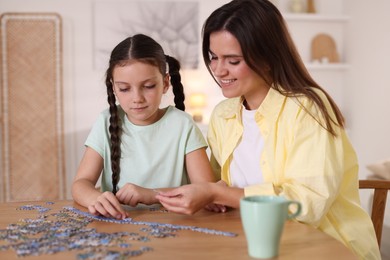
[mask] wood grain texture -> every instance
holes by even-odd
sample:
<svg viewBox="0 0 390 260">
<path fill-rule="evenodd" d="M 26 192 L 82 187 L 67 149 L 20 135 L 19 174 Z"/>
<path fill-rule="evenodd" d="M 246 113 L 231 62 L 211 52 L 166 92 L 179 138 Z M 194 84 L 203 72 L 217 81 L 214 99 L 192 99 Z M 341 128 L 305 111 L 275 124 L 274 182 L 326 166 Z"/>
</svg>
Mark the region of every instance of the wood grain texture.
<svg viewBox="0 0 390 260">
<path fill-rule="evenodd" d="M 374 191 L 372 207 L 371 213 L 371 217 L 374 227 L 379 247 L 381 246 L 381 242 L 383 227 L 385 213 L 387 197 L 388 193 L 390 189 L 390 181 L 386 180 L 359 180 L 359 189 L 373 189 Z"/>
<path fill-rule="evenodd" d="M 176 237 L 158 238 L 153 238 L 147 243 L 136 241 L 132 242 L 134 249 L 144 246 L 152 247 L 153 251 L 145 253 L 136 258 L 142 260 L 153 259 L 184 259 L 188 260 L 211 259 L 216 260 L 220 259 L 227 260 L 252 259 L 247 252 L 247 245 L 240 218 L 239 210 L 231 210 L 226 213 L 216 213 L 205 211 L 201 211 L 192 216 L 183 215 L 161 211 L 151 211 L 147 209 L 129 210 L 130 217 L 136 221 L 144 221 L 193 226 L 237 233 L 237 237 L 231 237 L 212 235 L 186 230 L 179 231 Z M 324 233 L 307 225 L 296 222 L 289 221 L 285 224 L 278 260 L 301 259 L 314 259 L 318 260 L 339 259 L 358 259 L 343 244 Z M 13 223 L 18 219 L 35 217 L 37 212 L 14 210 L 19 206 L 25 205 L 27 203 L 14 202 L 12 203 L 0 203 L 0 229 L 5 228 L 8 224 Z M 94 221 L 88 227 L 95 228 L 100 232 L 115 232 L 119 231 L 138 232 L 144 226 L 127 224 L 118 224 Z M 27 259 L 54 259 L 58 260 L 65 259 L 75 259 L 78 250 L 51 255 L 31 256 Z M 86 211 L 86 209 L 71 201 L 56 201 L 49 213 L 58 210 L 65 206 L 72 206 Z M 0 259 L 19 259 L 13 250 L 0 252 Z"/>
</svg>

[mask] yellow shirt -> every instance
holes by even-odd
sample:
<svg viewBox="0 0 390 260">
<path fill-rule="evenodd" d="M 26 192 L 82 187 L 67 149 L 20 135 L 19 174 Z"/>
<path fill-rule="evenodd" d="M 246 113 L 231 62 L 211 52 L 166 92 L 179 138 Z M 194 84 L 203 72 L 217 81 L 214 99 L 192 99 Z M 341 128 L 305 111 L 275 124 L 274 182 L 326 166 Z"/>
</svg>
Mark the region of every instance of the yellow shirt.
<svg viewBox="0 0 390 260">
<path fill-rule="evenodd" d="M 300 201 L 302 205 L 302 212 L 297 220 L 315 227 L 332 236 L 342 242 L 362 259 L 380 259 L 380 254 L 372 222 L 369 216 L 361 206 L 358 187 L 358 166 L 356 154 L 344 130 L 335 126 L 337 137 L 334 137 L 306 112 L 311 112 L 319 121 L 324 120 L 317 107 L 305 97 L 295 98 L 283 96 L 271 87 L 266 97 L 256 112 L 255 119 L 264 138 L 264 149 L 259 159 L 259 163 L 263 173 L 264 183 L 251 186 L 245 188 L 245 196 L 270 194 L 283 196 L 288 199 Z M 231 185 L 229 168 L 233 152 L 242 135 L 243 129 L 241 122 L 242 99 L 238 98 L 223 100 L 213 111 L 209 125 L 208 140 L 211 150 L 211 160 L 213 167 L 217 174 L 221 174 L 221 179 Z M 326 98 L 322 92 L 317 91 L 326 103 L 328 110 L 332 111 Z"/>
</svg>

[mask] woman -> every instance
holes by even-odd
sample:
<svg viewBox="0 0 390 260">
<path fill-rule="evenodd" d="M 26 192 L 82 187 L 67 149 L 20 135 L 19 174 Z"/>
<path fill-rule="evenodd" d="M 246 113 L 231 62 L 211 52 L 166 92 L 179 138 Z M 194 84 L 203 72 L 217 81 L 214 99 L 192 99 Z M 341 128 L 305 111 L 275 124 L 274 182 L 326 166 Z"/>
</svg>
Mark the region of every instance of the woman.
<svg viewBox="0 0 390 260">
<path fill-rule="evenodd" d="M 156 196 L 168 210 L 181 213 L 192 214 L 204 207 L 217 211 L 224 211 L 226 206 L 238 208 L 241 197 L 252 195 L 277 195 L 302 202 L 302 214 L 296 219 L 317 228 L 341 241 L 362 259 L 381 259 L 372 223 L 368 215 L 360 205 L 358 189 L 358 165 L 355 152 L 345 132 L 343 116 L 332 98 L 311 78 L 304 65 L 289 34 L 283 18 L 279 11 L 268 0 L 233 0 L 213 12 L 205 22 L 203 30 L 203 56 L 207 67 L 227 99 L 216 106 L 210 120 L 208 139 L 211 150 L 211 161 L 215 170 L 221 174 L 222 181 L 215 183 L 187 185 L 168 192 L 162 192 Z"/>
</svg>

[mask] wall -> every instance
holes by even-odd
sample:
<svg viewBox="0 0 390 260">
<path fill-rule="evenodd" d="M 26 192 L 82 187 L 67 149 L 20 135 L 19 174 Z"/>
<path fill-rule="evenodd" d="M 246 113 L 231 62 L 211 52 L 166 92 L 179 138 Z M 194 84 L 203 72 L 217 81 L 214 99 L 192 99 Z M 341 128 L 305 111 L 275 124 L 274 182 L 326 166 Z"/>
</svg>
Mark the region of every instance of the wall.
<svg viewBox="0 0 390 260">
<path fill-rule="evenodd" d="M 370 163 L 390 158 L 390 140 L 389 136 L 390 130 L 390 122 L 389 118 L 390 108 L 389 98 L 390 94 L 390 79 L 389 75 L 390 65 L 390 32 L 388 28 L 390 21 L 388 13 L 390 9 L 390 0 L 377 0 L 368 2 L 363 0 L 346 0 L 346 12 L 352 17 L 348 28 L 347 43 L 348 41 L 347 58 L 351 66 L 345 93 L 345 102 L 348 108 L 348 122 L 351 129 L 350 136 L 358 154 L 360 165 L 360 175 L 362 179 L 370 173 L 365 166 Z M 382 252 L 390 258 L 390 201 L 388 195 L 385 217 L 385 228 L 382 235 Z M 368 206 L 369 193 L 361 191 L 363 205 Z"/>
<path fill-rule="evenodd" d="M 390 2 L 386 0 L 376 0 L 369 4 L 365 1 L 361 0 L 347 0 L 347 11 L 351 17 L 348 30 L 348 41 L 347 58 L 351 66 L 347 83 L 345 99 L 349 108 L 348 114 L 351 131 L 351 137 L 358 153 L 361 166 L 361 177 L 368 175 L 368 170 L 363 167 L 369 163 L 383 159 L 390 158 L 390 139 L 387 134 L 390 132 L 390 122 L 389 118 L 390 106 L 388 101 L 390 93 L 390 80 L 389 76 L 390 64 L 390 32 L 387 27 L 390 22 L 388 14 L 388 10 L 390 10 Z"/>
</svg>

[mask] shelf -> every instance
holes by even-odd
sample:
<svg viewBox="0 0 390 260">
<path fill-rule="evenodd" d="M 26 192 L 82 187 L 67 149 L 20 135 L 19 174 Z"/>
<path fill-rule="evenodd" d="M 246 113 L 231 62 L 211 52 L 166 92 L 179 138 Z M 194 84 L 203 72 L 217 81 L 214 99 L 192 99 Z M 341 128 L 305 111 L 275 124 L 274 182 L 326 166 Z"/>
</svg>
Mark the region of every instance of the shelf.
<svg viewBox="0 0 390 260">
<path fill-rule="evenodd" d="M 343 15 L 329 15 L 321 14 L 295 13 L 286 13 L 282 15 L 284 17 L 286 21 L 291 21 L 291 22 L 295 21 L 300 22 L 307 22 L 305 21 L 314 22 L 346 22 L 350 19 L 349 16 Z"/>
<path fill-rule="evenodd" d="M 348 70 L 350 67 L 350 65 L 345 63 L 329 63 L 325 64 L 317 63 L 305 63 L 306 68 L 309 70 Z"/>
</svg>

